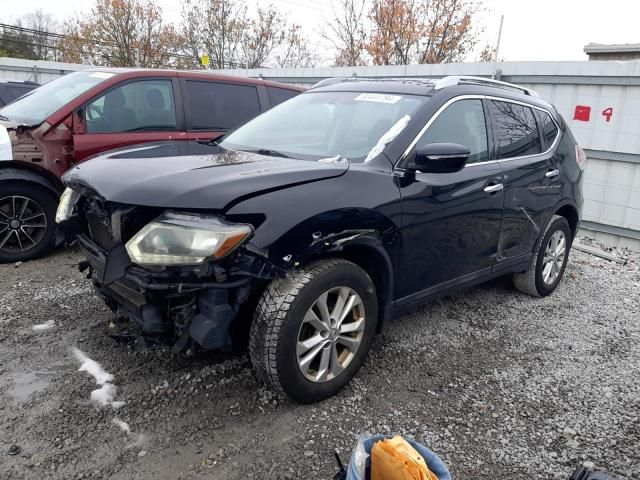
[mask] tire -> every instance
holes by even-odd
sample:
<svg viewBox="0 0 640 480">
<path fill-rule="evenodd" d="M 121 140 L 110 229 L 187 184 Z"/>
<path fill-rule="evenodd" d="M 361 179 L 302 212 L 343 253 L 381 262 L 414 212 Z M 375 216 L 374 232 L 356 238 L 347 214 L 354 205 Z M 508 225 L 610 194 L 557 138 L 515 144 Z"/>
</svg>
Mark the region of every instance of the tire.
<svg viewBox="0 0 640 480">
<path fill-rule="evenodd" d="M 520 291 L 536 297 L 543 297 L 551 294 L 557 287 L 565 271 L 572 242 L 572 233 L 567 220 L 563 216 L 554 215 L 548 224 L 533 256 L 526 272 L 513 274 L 514 285 Z M 564 252 L 560 260 L 560 255 L 546 257 L 553 264 L 550 271 L 553 275 L 547 275 L 545 256 L 548 250 L 553 251 L 552 239 L 556 240 L 564 237 Z"/>
<path fill-rule="evenodd" d="M 374 285 L 367 273 L 354 263 L 341 259 L 329 259 L 313 263 L 282 278 L 273 280 L 260 297 L 251 326 L 249 347 L 252 364 L 258 378 L 275 390 L 285 394 L 301 403 L 313 403 L 332 396 L 348 384 L 364 362 L 374 336 L 378 318 L 378 303 Z M 330 318 L 326 321 L 305 321 L 314 317 L 319 320 L 331 315 L 322 315 L 321 305 L 326 305 L 325 313 L 335 313 L 339 298 L 353 299 L 353 308 L 349 309 L 341 326 Z M 351 352 L 343 342 L 354 344 L 356 339 L 360 342 Z M 301 340 L 315 346 L 308 349 L 298 347 Z M 327 368 L 321 366 L 325 356 L 329 354 Z M 318 352 L 314 357 L 313 350 Z M 308 357 L 314 360 L 307 362 Z"/>
<path fill-rule="evenodd" d="M 54 243 L 56 227 L 55 220 L 57 201 L 53 195 L 44 189 L 36 185 L 24 182 L 8 183 L 3 181 L 0 185 L 0 263 L 5 263 L 30 260 L 41 256 L 50 251 Z"/>
</svg>

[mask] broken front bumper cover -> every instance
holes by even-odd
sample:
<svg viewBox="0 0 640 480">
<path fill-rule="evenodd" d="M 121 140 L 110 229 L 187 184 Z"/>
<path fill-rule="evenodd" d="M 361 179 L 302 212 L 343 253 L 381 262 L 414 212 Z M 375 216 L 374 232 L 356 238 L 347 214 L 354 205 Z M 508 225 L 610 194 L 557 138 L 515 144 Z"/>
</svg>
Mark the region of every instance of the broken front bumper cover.
<svg viewBox="0 0 640 480">
<path fill-rule="evenodd" d="M 143 336 L 159 336 L 171 338 L 176 353 L 182 351 L 192 340 L 205 350 L 225 347 L 230 345 L 229 327 L 241 304 L 248 294 L 251 277 L 225 282 L 213 282 L 206 279 L 191 278 L 187 280 L 171 278 L 171 274 L 164 272 L 152 272 L 132 264 L 123 245 L 117 246 L 108 252 L 101 248 L 81 233 L 77 238 L 78 244 L 87 260 L 79 265 L 82 271 L 89 269 L 89 275 L 99 293 L 112 310 L 123 313 L 142 327 Z"/>
</svg>

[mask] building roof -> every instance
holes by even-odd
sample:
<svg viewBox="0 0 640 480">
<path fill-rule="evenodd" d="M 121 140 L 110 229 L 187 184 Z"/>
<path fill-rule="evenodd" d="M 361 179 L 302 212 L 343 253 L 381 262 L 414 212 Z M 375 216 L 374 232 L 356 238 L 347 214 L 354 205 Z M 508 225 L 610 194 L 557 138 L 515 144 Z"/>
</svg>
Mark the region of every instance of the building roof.
<svg viewBox="0 0 640 480">
<path fill-rule="evenodd" d="M 590 43 L 584 47 L 584 52 L 588 54 L 597 53 L 633 53 L 637 52 L 640 53 L 640 43 L 630 44 L 604 44 Z"/>
</svg>

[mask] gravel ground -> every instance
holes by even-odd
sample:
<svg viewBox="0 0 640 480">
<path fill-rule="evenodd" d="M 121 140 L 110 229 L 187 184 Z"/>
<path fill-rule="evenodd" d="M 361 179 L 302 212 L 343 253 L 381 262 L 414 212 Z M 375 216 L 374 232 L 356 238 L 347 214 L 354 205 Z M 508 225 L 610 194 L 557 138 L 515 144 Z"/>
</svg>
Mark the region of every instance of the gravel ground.
<svg viewBox="0 0 640 480">
<path fill-rule="evenodd" d="M 640 256 L 621 251 L 613 253 L 629 259 L 625 266 L 573 251 L 565 278 L 553 296 L 537 300 L 515 292 L 508 279 L 501 279 L 434 302 L 391 323 L 375 341 L 369 359 L 355 380 L 335 398 L 307 407 L 276 397 L 253 378 L 247 357 L 217 353 L 181 369 L 165 349 L 143 350 L 115 343 L 104 334 L 112 317 L 75 267 L 80 255 L 74 250 L 64 250 L 44 259 L 16 266 L 0 264 L 0 478 L 99 478 L 330 479 L 337 469 L 331 452 L 337 448 L 345 462 L 361 434 L 396 432 L 414 438 L 438 452 L 458 479 L 567 479 L 576 466 L 587 460 L 625 479 L 640 478 Z M 121 408 L 95 406 L 89 395 L 99 387 L 89 373 L 82 371 L 72 348 L 77 347 L 115 377 L 109 383 L 118 388 L 113 400 L 127 402 Z M 114 419 L 128 423 L 129 433 L 115 423 Z"/>
</svg>

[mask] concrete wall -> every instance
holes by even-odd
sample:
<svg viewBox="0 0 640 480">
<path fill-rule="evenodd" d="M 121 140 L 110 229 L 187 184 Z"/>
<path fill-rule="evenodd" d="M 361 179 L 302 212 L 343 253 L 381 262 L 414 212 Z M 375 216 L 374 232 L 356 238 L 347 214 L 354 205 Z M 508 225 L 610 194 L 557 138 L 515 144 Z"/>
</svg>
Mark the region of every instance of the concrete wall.
<svg viewBox="0 0 640 480">
<path fill-rule="evenodd" d="M 89 66 L 85 65 L 74 64 L 55 62 L 18 59 L 3 57 L 0 60 L 0 80 L 28 81 L 34 81 L 38 83 L 43 84 L 55 79 L 68 73 L 89 68 Z"/>
<path fill-rule="evenodd" d="M 640 251 L 640 61 L 623 62 L 611 61 L 586 61 L 582 62 L 504 62 L 496 64 L 488 63 L 466 63 L 427 65 L 285 69 L 225 70 L 219 72 L 234 75 L 255 77 L 309 86 L 324 78 L 333 77 L 403 77 L 438 78 L 448 75 L 472 75 L 489 77 L 497 69 L 501 80 L 520 84 L 534 89 L 544 98 L 553 103 L 569 124 L 578 142 L 586 151 L 588 158 L 585 174 L 585 203 L 583 213 L 583 234 L 595 237 L 613 246 L 627 247 Z M 581 107 L 582 115 L 576 115 L 576 107 Z"/>
</svg>

